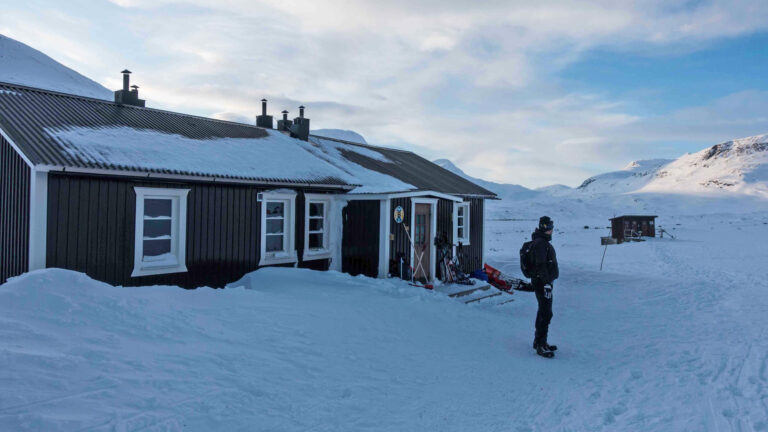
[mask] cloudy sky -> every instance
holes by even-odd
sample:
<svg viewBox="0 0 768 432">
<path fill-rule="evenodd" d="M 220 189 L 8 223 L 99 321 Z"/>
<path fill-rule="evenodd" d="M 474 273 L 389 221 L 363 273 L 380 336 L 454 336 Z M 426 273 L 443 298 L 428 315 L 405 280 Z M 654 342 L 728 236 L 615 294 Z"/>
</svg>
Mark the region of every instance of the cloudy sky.
<svg viewBox="0 0 768 432">
<path fill-rule="evenodd" d="M 431 159 L 449 158 L 471 175 L 533 187 L 559 183 L 575 186 L 592 174 L 617 169 L 636 159 L 672 158 L 733 138 L 768 132 L 768 2 L 761 0 L 548 1 L 370 0 L 222 0 L 214 1 L 137 0 L 88 1 L 0 0 L 0 34 L 19 40 L 112 89 L 121 87 L 119 71 L 129 67 L 149 106 L 252 123 L 262 97 L 270 99 L 271 114 L 305 104 L 314 128 L 353 129 L 373 143 L 411 149 Z"/>
</svg>

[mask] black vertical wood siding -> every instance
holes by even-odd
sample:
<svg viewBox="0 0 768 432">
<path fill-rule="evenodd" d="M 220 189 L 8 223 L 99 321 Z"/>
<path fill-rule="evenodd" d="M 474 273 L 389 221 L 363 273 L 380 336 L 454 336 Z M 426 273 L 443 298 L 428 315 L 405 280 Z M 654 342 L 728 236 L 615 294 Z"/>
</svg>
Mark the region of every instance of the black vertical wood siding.
<svg viewBox="0 0 768 432">
<path fill-rule="evenodd" d="M 30 182 L 31 169 L 5 139 L 0 136 L 0 285 L 10 277 L 16 276 L 28 271 L 29 265 Z"/>
<path fill-rule="evenodd" d="M 191 183 L 50 173 L 48 184 L 49 203 L 48 207 L 47 266 L 64 268 L 83 272 L 94 278 L 111 284 L 128 286 L 161 284 L 176 285 L 191 288 L 201 286 L 221 287 L 242 277 L 246 273 L 259 268 L 261 234 L 260 205 L 256 195 L 264 189 L 250 185 Z M 136 197 L 134 187 L 153 187 L 190 189 L 187 206 L 186 272 L 138 277 L 131 277 L 134 265 Z M 299 192 L 296 202 L 296 247 L 300 254 L 303 249 L 304 229 L 304 195 Z M 299 261 L 299 266 L 321 269 L 328 269 L 328 259 L 304 263 Z"/>
<path fill-rule="evenodd" d="M 394 238 L 390 244 L 390 268 L 398 268 L 399 264 L 398 259 L 398 254 L 402 253 L 404 260 L 404 266 L 410 266 L 410 242 L 404 229 L 404 225 L 411 226 L 411 202 L 410 198 L 396 198 L 391 200 L 391 213 L 393 214 L 396 207 L 401 206 L 404 211 L 403 223 L 396 223 L 393 218 L 390 225 L 390 232 Z"/>
<path fill-rule="evenodd" d="M 470 245 L 463 246 L 463 257 L 462 264 L 464 272 L 468 274 L 483 267 L 482 258 L 483 230 L 484 219 L 483 208 L 483 199 L 478 198 L 466 199 L 470 204 Z"/>
<path fill-rule="evenodd" d="M 451 244 L 453 243 L 453 201 L 442 199 L 440 199 L 437 204 L 437 221 L 436 234 L 439 238 L 444 233 L 448 242 Z M 437 278 L 441 277 L 439 262 L 440 260 L 440 251 L 436 249 L 436 260 L 434 272 L 435 277 Z"/>
<path fill-rule="evenodd" d="M 354 275 L 362 274 L 371 277 L 377 277 L 378 273 L 380 232 L 380 202 L 376 200 L 350 200 L 343 211 L 342 271 Z"/>
</svg>

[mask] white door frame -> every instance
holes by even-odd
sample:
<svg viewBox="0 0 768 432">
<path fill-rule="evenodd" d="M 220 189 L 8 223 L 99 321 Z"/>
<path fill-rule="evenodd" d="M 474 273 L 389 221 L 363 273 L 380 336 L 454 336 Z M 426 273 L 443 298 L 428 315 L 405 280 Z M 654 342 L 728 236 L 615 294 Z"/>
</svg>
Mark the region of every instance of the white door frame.
<svg viewBox="0 0 768 432">
<path fill-rule="evenodd" d="M 426 204 L 430 205 L 431 220 L 430 223 L 430 231 L 428 239 L 430 258 L 430 265 L 428 271 L 428 281 L 430 282 L 434 280 L 434 270 L 436 266 L 436 249 L 434 243 L 434 239 L 436 235 L 437 213 L 437 205 L 438 199 L 434 198 L 421 198 L 411 197 L 411 203 L 410 234 L 412 239 L 415 219 L 415 208 L 416 204 Z M 410 262 L 415 272 L 414 251 L 414 245 L 411 243 L 410 252 Z"/>
</svg>

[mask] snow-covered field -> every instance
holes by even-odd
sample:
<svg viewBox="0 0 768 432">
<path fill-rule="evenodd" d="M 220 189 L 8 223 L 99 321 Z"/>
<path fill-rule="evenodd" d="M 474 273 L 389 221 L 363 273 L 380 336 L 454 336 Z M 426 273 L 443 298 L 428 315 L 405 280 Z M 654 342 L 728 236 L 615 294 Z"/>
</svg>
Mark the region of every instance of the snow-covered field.
<svg viewBox="0 0 768 432">
<path fill-rule="evenodd" d="M 531 430 L 736 431 L 768 430 L 768 283 L 768 214 L 763 207 L 748 207 L 739 212 L 693 211 L 661 216 L 659 223 L 678 237 L 609 247 L 602 273 L 599 269 L 607 217 L 596 203 L 590 212 L 553 210 L 562 279 L 557 281 L 550 341 L 561 346 L 554 360 L 539 358 L 531 348 L 535 302 L 531 293 L 517 292 L 513 303 L 468 305 L 400 282 L 290 269 L 263 269 L 225 290 L 200 289 L 189 291 L 171 287 L 118 288 L 95 282 L 82 275 L 60 270 L 48 270 L 21 276 L 0 287 L 0 430 L 232 431 L 236 430 L 325 431 L 512 431 Z M 489 204 L 489 262 L 516 274 L 517 250 L 546 203 L 501 202 Z"/>
</svg>

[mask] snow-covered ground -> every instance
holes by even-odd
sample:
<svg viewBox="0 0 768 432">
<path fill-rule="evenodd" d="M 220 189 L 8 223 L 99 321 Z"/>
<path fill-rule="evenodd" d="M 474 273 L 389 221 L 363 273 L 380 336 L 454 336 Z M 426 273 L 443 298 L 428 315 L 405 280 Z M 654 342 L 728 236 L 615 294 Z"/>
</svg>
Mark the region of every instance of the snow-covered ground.
<svg viewBox="0 0 768 432">
<path fill-rule="evenodd" d="M 171 287 L 120 288 L 99 283 L 75 273 L 52 269 L 25 275 L 0 286 L 0 430 L 143 430 L 512 431 L 531 430 L 734 431 L 768 430 L 768 295 L 768 246 L 768 214 L 765 207 L 741 205 L 740 210 L 668 212 L 661 207 L 659 223 L 677 237 L 608 247 L 603 272 L 599 270 L 608 215 L 596 204 L 586 210 L 552 211 L 556 226 L 554 241 L 561 264 L 561 279 L 557 281 L 550 341 L 561 346 L 554 360 L 539 358 L 531 348 L 535 300 L 531 293 L 517 292 L 514 302 L 495 307 L 489 302 L 470 305 L 399 282 L 291 269 L 262 269 L 224 290 L 201 289 L 189 291 Z M 547 203 L 527 207 L 504 201 L 489 204 L 489 262 L 517 275 L 517 250 Z"/>
</svg>

